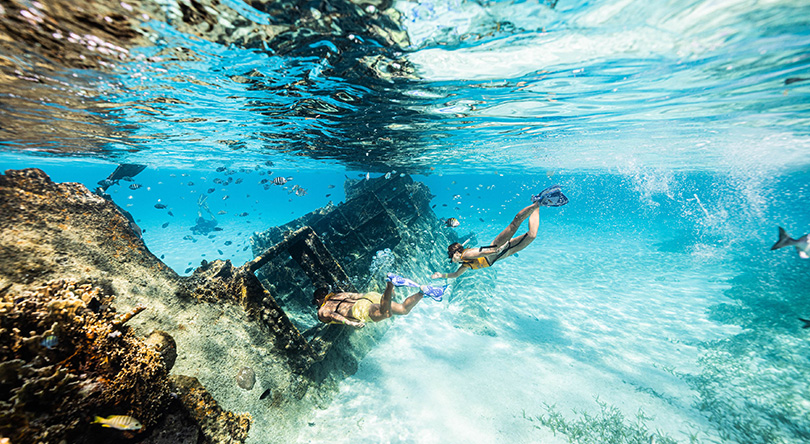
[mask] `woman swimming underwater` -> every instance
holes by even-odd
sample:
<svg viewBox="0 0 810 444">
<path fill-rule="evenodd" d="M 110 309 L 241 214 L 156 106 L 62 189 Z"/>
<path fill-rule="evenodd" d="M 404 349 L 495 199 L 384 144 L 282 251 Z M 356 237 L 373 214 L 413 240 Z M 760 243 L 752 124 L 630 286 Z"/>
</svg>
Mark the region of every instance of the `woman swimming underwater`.
<svg viewBox="0 0 810 444">
<path fill-rule="evenodd" d="M 444 273 L 436 272 L 431 275 L 432 279 L 449 278 L 456 278 L 468 270 L 486 268 L 492 266 L 496 261 L 510 256 L 520 251 L 530 244 L 536 238 L 539 226 L 539 206 L 562 206 L 568 202 L 568 198 L 562 194 L 559 185 L 554 185 L 531 197 L 532 204 L 523 209 L 516 215 L 511 223 L 499 234 L 495 237 L 490 246 L 465 249 L 463 245 L 457 242 L 452 244 L 448 247 L 448 256 L 452 262 L 461 264 L 457 271 L 450 273 Z M 529 230 L 521 236 L 513 237 L 521 225 L 528 217 L 529 221 Z"/>
</svg>

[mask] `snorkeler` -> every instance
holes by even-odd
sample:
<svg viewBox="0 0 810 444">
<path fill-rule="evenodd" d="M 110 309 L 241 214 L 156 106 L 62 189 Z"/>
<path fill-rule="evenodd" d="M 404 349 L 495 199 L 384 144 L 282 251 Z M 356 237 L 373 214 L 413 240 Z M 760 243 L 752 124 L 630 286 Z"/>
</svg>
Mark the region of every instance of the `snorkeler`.
<svg viewBox="0 0 810 444">
<path fill-rule="evenodd" d="M 220 231 L 222 230 L 217 228 L 218 222 L 210 210 L 207 204 L 207 195 L 201 195 L 198 200 L 198 216 L 195 220 L 196 224 L 190 228 L 193 234 L 202 235 L 207 235 L 212 231 Z M 204 212 L 209 216 L 205 217 Z"/>
<path fill-rule="evenodd" d="M 314 292 L 313 304 L 318 306 L 318 319 L 324 323 L 345 324 L 357 328 L 363 328 L 366 322 L 378 322 L 389 318 L 393 315 L 407 315 L 416 304 L 424 298 L 426 292 L 430 294 L 436 290 L 429 286 L 422 286 L 418 292 L 413 294 L 400 303 L 392 302 L 392 298 L 395 285 L 389 279 L 383 294 L 375 292 L 368 292 L 364 294 L 347 292 L 333 293 L 326 288 L 319 288 Z"/>
<path fill-rule="evenodd" d="M 98 195 L 103 197 L 109 187 L 113 185 L 118 184 L 121 179 L 132 181 L 132 178 L 141 172 L 146 168 L 146 165 L 134 164 L 119 164 L 114 171 L 106 178 L 98 182 L 99 187 L 94 192 Z"/>
<path fill-rule="evenodd" d="M 120 180 L 130 180 L 146 168 L 146 165 L 132 164 L 119 164 L 113 172 L 105 179 L 98 182 L 99 187 L 94 190 L 93 193 L 112 203 L 125 217 L 128 221 L 132 230 L 136 233 L 137 237 L 142 239 L 143 235 L 143 230 L 139 227 L 130 213 L 115 203 L 110 195 L 105 191 L 110 187 L 119 183 Z"/>
<path fill-rule="evenodd" d="M 511 223 L 499 234 L 495 237 L 490 246 L 465 249 L 463 244 L 457 242 L 452 244 L 448 248 L 448 255 L 451 261 L 462 265 L 454 272 L 450 273 L 435 272 L 431 275 L 432 279 L 449 278 L 456 278 L 470 269 L 478 269 L 490 267 L 497 261 L 510 256 L 520 251 L 533 242 L 537 235 L 539 227 L 539 206 L 555 207 L 564 205 L 568 202 L 568 198 L 562 194 L 559 185 L 554 185 L 531 197 L 532 204 L 523 209 L 516 215 Z M 521 225 L 528 217 L 529 221 L 529 230 L 521 236 L 513 237 Z"/>
</svg>

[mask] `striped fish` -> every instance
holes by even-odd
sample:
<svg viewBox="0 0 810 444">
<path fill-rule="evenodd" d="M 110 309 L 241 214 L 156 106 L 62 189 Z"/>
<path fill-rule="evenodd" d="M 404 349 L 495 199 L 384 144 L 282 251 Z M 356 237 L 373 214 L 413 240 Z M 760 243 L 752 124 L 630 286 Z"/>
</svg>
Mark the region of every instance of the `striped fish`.
<svg viewBox="0 0 810 444">
<path fill-rule="evenodd" d="M 293 180 L 293 177 L 284 177 L 280 176 L 273 179 L 273 183 L 276 185 L 283 185 L 289 181 Z"/>
<path fill-rule="evenodd" d="M 93 424 L 98 423 L 105 427 L 113 428 L 119 430 L 139 430 L 143 427 L 141 423 L 133 417 L 122 415 L 112 415 L 105 418 L 96 415 Z"/>
<path fill-rule="evenodd" d="M 51 334 L 50 334 L 41 341 L 41 345 L 48 349 L 52 349 L 58 345 L 58 339 L 55 335 Z"/>
</svg>

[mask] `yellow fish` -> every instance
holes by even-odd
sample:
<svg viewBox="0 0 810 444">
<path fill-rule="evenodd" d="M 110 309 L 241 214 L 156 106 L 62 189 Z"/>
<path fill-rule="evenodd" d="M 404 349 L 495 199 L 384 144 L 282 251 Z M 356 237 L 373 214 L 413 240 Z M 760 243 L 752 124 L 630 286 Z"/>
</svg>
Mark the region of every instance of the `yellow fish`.
<svg viewBox="0 0 810 444">
<path fill-rule="evenodd" d="M 99 423 L 103 426 L 120 430 L 140 430 L 143 426 L 138 420 L 130 416 L 118 415 L 112 415 L 105 418 L 96 415 L 93 423 Z"/>
</svg>

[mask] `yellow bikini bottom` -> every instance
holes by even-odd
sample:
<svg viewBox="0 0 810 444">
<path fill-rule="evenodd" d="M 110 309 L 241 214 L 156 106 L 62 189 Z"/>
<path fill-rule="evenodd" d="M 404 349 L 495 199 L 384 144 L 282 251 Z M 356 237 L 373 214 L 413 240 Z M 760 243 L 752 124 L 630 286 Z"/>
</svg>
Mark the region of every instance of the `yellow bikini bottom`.
<svg viewBox="0 0 810 444">
<path fill-rule="evenodd" d="M 373 322 L 369 314 L 369 311 L 373 304 L 379 304 L 381 300 L 382 296 L 380 293 L 374 292 L 369 292 L 364 294 L 362 298 L 356 302 L 354 306 L 352 307 L 351 316 L 357 320 L 363 322 Z"/>
</svg>

